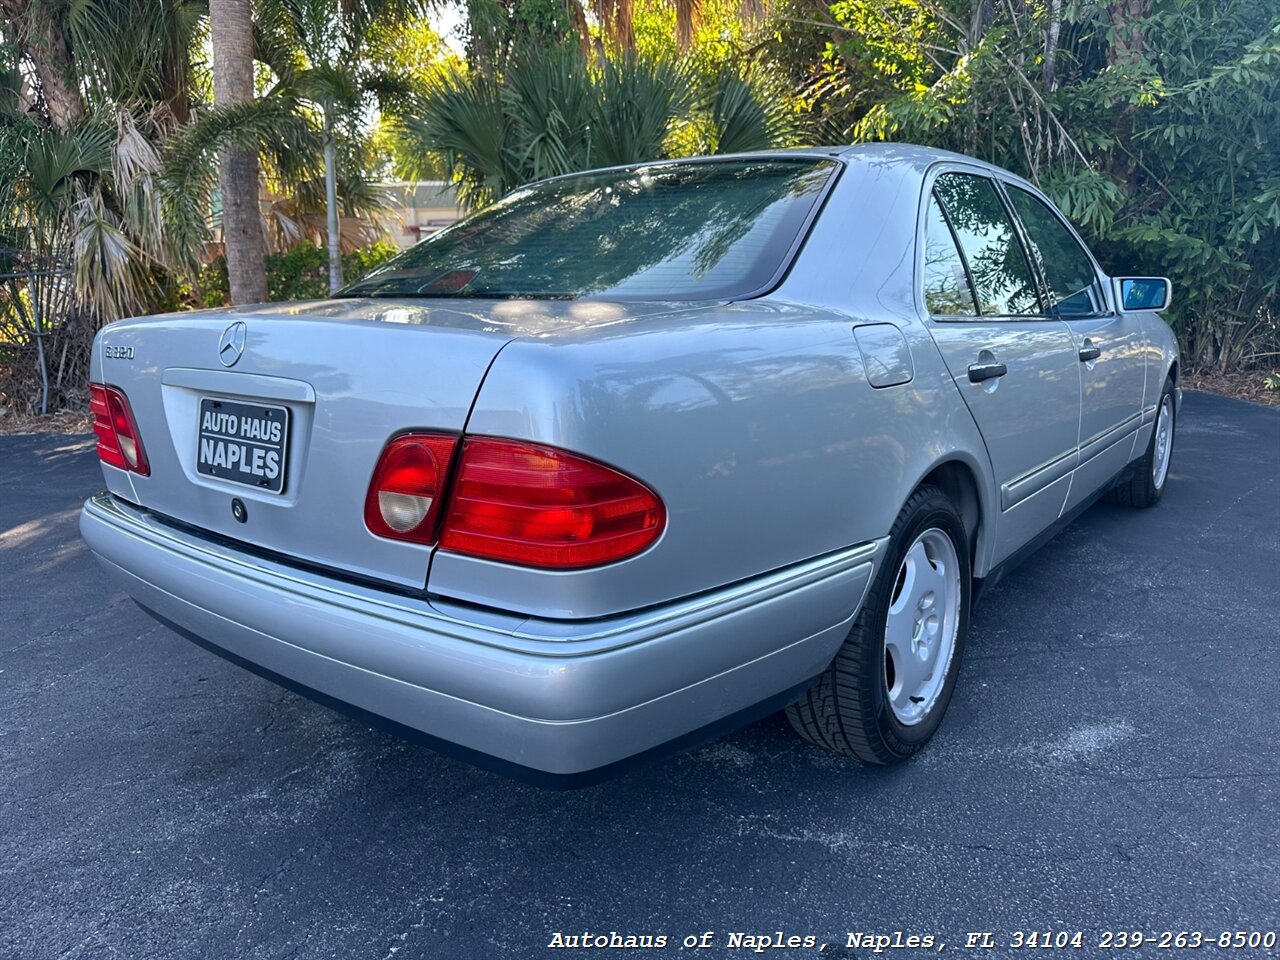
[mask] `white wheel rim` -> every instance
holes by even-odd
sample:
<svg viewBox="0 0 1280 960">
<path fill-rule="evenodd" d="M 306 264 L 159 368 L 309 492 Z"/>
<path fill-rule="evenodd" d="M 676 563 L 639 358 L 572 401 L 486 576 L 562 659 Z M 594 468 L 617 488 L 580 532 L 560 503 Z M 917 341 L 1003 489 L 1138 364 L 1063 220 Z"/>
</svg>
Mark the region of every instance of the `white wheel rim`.
<svg viewBox="0 0 1280 960">
<path fill-rule="evenodd" d="M 1162 401 L 1158 415 L 1155 431 L 1153 466 L 1153 483 L 1157 490 L 1162 488 L 1166 478 L 1171 457 L 1173 425 L 1172 398 L 1166 394 Z"/>
<path fill-rule="evenodd" d="M 938 528 L 930 528 L 919 535 L 907 551 L 895 578 L 885 629 L 885 682 L 890 706 L 899 722 L 907 726 L 918 724 L 929 714 L 942 692 L 954 653 L 958 627 L 961 590 L 959 565 L 956 550 L 949 536 Z"/>
</svg>

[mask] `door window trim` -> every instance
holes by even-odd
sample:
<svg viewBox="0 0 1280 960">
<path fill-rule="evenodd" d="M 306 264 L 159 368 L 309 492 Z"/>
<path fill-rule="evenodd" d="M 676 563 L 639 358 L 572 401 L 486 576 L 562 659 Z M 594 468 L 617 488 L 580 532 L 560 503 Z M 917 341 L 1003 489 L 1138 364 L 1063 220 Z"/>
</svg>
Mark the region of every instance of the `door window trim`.
<svg viewBox="0 0 1280 960">
<path fill-rule="evenodd" d="M 915 241 L 913 291 L 918 313 L 928 321 L 948 323 L 999 322 L 1057 322 L 1104 319 L 1116 315 L 1107 276 L 1088 247 L 1071 224 L 1043 194 L 1031 185 L 1007 172 L 979 165 L 948 160 L 933 164 L 925 171 L 917 214 Z M 982 314 L 966 255 L 955 234 L 945 202 L 939 196 L 938 203 L 964 267 L 977 315 L 934 314 L 929 311 L 925 295 L 923 262 L 929 202 L 938 178 L 950 173 L 981 177 L 991 182 L 1012 224 L 1024 259 L 1031 273 L 1041 312 L 1034 314 Z M 1068 230 L 1087 255 L 1103 292 L 1103 298 L 1109 309 L 1101 313 L 1067 317 L 1047 312 L 1047 285 L 1040 268 L 1028 251 L 1025 228 L 1006 194 L 1006 184 L 1022 189 L 1045 204 Z"/>
<path fill-rule="evenodd" d="M 1028 254 L 1031 247 L 1030 234 L 1016 209 L 1008 192 L 1010 188 L 1020 190 L 1043 205 L 1058 222 L 1066 228 L 1068 234 L 1085 255 L 1093 270 L 1095 281 L 1106 309 L 1094 313 L 1065 315 L 1045 311 L 1044 316 L 1049 319 L 1058 319 L 1066 321 L 1104 319 L 1115 315 L 1107 289 L 1106 276 L 1090 250 L 1073 226 L 1048 198 L 1028 184 L 1015 181 L 1006 176 L 996 176 L 997 189 L 1008 212 L 1014 222 L 1036 277 L 1042 306 L 1050 304 L 1052 300 L 1051 291 L 1042 265 Z"/>
<path fill-rule="evenodd" d="M 1015 238 L 1033 284 L 1041 312 L 1034 314 L 998 314 L 982 312 L 982 308 L 964 250 L 955 234 L 951 221 L 951 215 L 944 200 L 940 196 L 936 197 L 964 266 L 977 313 L 976 315 L 946 315 L 930 313 L 924 296 L 923 259 L 924 231 L 927 220 L 927 205 L 930 197 L 934 196 L 934 187 L 938 179 L 948 174 L 972 176 L 986 180 L 991 186 L 1001 206 L 1009 217 L 1008 205 L 996 178 L 989 169 L 954 163 L 946 163 L 935 166 L 925 173 L 923 199 L 918 216 L 916 271 L 916 297 L 924 315 L 938 322 L 1031 321 L 1053 320 L 1060 319 L 1043 313 L 1045 304 L 1039 276 L 1029 256 L 1017 221 L 1010 216 Z"/>
</svg>

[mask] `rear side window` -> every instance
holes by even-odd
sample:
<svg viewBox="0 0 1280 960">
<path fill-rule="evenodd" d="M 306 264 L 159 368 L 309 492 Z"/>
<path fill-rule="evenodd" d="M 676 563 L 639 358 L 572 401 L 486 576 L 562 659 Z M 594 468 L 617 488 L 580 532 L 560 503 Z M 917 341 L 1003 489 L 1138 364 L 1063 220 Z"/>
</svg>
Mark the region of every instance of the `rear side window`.
<svg viewBox="0 0 1280 960">
<path fill-rule="evenodd" d="M 926 219 L 923 274 L 926 305 L 930 314 L 949 316 L 973 316 L 978 313 L 963 260 L 955 244 L 955 240 L 936 198 L 931 195 Z"/>
<path fill-rule="evenodd" d="M 938 177 L 933 189 L 956 235 L 969 269 L 981 314 L 1000 316 L 1026 316 L 1040 314 L 1040 306 L 1029 265 L 1008 213 L 990 180 L 981 176 L 949 173 Z"/>
<path fill-rule="evenodd" d="M 1046 281 L 1050 298 L 1049 311 L 1057 315 L 1070 316 L 1090 315 L 1105 312 L 1105 303 L 1093 264 L 1086 251 L 1057 216 L 1040 200 L 1033 195 L 1016 187 L 1008 186 L 1007 191 L 1012 205 L 1022 221 L 1029 239 L 1032 253 L 1039 262 Z"/>
<path fill-rule="evenodd" d="M 777 276 L 837 167 L 836 162 L 806 158 L 756 158 L 730 161 L 661 164 L 571 176 L 528 186 L 418 245 L 344 291 L 347 296 L 522 298 L 606 297 L 611 299 L 670 300 L 727 299 L 758 293 Z"/>
</svg>

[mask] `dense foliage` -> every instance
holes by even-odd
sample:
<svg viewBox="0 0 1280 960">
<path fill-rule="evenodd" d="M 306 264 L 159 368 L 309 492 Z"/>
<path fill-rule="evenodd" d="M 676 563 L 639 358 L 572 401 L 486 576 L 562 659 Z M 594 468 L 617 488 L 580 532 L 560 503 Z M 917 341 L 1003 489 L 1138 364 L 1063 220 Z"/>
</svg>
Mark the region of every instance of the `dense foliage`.
<svg viewBox="0 0 1280 960">
<path fill-rule="evenodd" d="M 1050 0 L 1047 4 L 944 0 L 840 0 L 818 10 L 807 0 L 789 0 L 773 50 L 830 140 L 894 139 L 945 147 L 992 161 L 1037 181 L 1078 224 L 1111 272 L 1168 274 L 1175 283 L 1175 307 L 1168 313 L 1192 362 L 1226 370 L 1274 363 L 1280 347 L 1278 289 L 1280 285 L 1280 6 L 1251 0 L 1127 0 L 1106 5 Z"/>
<path fill-rule="evenodd" d="M 665 157 L 762 149 L 796 140 L 797 126 L 782 100 L 769 98 L 767 89 L 757 75 L 727 65 L 705 74 L 672 57 L 622 53 L 588 59 L 576 44 L 563 44 L 549 49 L 523 45 L 512 52 L 498 75 L 460 68 L 438 74 L 425 88 L 403 125 L 403 137 L 423 155 L 441 157 L 446 171 L 458 182 L 464 203 L 484 204 L 531 180 L 592 168 L 618 165 Z"/>
<path fill-rule="evenodd" d="M 1112 272 L 1168 274 L 1175 283 L 1175 306 L 1168 314 L 1193 365 L 1225 371 L 1276 371 L 1280 337 L 1280 6 L 1267 0 L 702 0 L 466 0 L 460 45 L 440 38 L 418 0 L 252 0 L 257 97 L 248 103 L 213 108 L 207 6 L 200 0 L 0 0 L 0 401 L 29 408 L 81 401 L 87 342 L 98 325 L 129 313 L 218 302 L 223 295 L 212 242 L 219 227 L 218 156 L 231 143 L 258 155 L 270 296 L 322 294 L 316 261 L 328 243 L 331 282 L 369 266 L 355 262 L 377 237 L 371 216 L 384 202 L 373 182 L 382 177 L 451 177 L 467 203 L 482 203 L 536 177 L 610 163 L 799 143 L 904 140 L 949 148 L 1006 166 L 1036 181 L 1065 208 Z"/>
<path fill-rule="evenodd" d="M 190 56 L 199 34 L 199 15 L 184 2 L 144 3 L 133 0 L 87 0 L 73 5 L 45 0 L 2 0 L 0 26 L 0 399 L 29 408 L 83 403 L 88 344 L 97 325 L 128 313 L 145 311 L 169 293 L 177 276 L 194 271 L 207 231 L 208 196 L 180 189 L 162 166 L 163 144 L 188 117 L 196 87 Z"/>
</svg>

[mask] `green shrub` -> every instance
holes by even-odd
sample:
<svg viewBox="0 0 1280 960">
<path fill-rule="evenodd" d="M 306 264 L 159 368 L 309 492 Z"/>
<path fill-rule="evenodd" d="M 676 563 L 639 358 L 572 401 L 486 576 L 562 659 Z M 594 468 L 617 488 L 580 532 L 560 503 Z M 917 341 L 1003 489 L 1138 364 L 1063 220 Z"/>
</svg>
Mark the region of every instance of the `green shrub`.
<svg viewBox="0 0 1280 960">
<path fill-rule="evenodd" d="M 328 295 L 328 252 L 323 248 L 311 243 L 304 243 L 281 253 L 269 254 L 265 259 L 269 301 L 286 301 L 321 299 Z M 373 245 L 342 255 L 344 280 L 349 283 L 356 281 L 399 252 L 395 245 L 385 241 L 379 241 Z M 223 306 L 230 302 L 225 259 L 220 256 L 202 268 L 199 285 L 200 305 L 207 307 Z"/>
</svg>

